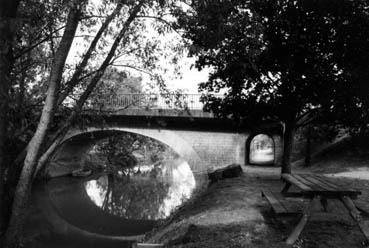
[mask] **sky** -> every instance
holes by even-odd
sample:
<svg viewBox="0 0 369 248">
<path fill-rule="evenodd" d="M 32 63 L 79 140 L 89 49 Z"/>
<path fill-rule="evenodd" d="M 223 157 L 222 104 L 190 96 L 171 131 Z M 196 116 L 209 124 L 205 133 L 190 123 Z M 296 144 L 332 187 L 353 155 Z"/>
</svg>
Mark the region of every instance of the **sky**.
<svg viewBox="0 0 369 248">
<path fill-rule="evenodd" d="M 198 93 L 198 87 L 199 83 L 207 81 L 209 74 L 211 70 L 209 69 L 205 69 L 199 72 L 193 65 L 195 61 L 195 58 L 191 58 L 185 57 L 187 58 L 183 58 L 178 62 L 181 66 L 181 72 L 182 76 L 173 78 L 170 74 L 165 77 L 167 87 L 172 90 L 181 89 L 185 91 L 186 93 L 190 93 L 194 94 Z"/>
<path fill-rule="evenodd" d="M 183 90 L 185 92 L 194 94 L 198 93 L 198 87 L 199 83 L 207 81 L 210 69 L 205 69 L 199 72 L 193 65 L 196 58 L 189 58 L 185 53 L 178 61 L 178 65 L 180 65 L 180 72 L 181 76 L 176 76 L 174 72 L 174 66 L 169 63 L 170 59 L 162 57 L 159 62 L 162 66 L 167 68 L 168 72 L 164 74 L 161 74 L 166 84 L 168 89 L 173 91 L 179 89 Z M 88 42 L 82 38 L 76 38 L 72 46 L 67 60 L 69 64 L 75 64 L 80 61 L 80 57 L 87 48 L 91 40 Z M 160 41 L 163 46 L 176 42 L 182 38 L 176 32 L 172 32 L 164 35 L 165 36 L 160 36 Z M 134 77 L 140 76 L 143 78 L 142 82 L 144 87 L 153 84 L 149 76 L 134 70 L 127 70 Z M 147 34 L 145 34 L 148 38 L 152 37 L 153 39 L 158 38 L 158 34 L 147 24 Z M 88 35 L 93 38 L 93 33 L 96 33 L 100 25 L 98 23 L 95 30 L 83 31 L 79 30 L 77 33 Z M 95 5 L 99 5 L 101 0 L 92 0 L 91 2 Z M 111 48 L 109 43 L 106 48 L 107 49 Z M 119 70 L 121 68 L 115 67 Z M 100 64 L 102 61 L 98 61 Z"/>
</svg>

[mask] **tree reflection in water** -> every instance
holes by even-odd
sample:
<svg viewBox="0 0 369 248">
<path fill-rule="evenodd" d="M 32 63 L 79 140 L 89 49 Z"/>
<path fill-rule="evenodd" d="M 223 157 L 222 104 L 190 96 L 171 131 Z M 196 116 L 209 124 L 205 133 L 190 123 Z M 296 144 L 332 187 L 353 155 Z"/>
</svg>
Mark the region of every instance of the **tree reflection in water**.
<svg viewBox="0 0 369 248">
<path fill-rule="evenodd" d="M 129 219 L 141 219 L 154 220 L 163 219 L 169 216 L 174 209 L 179 206 L 190 197 L 196 185 L 194 177 L 188 164 L 180 159 L 174 161 L 172 166 L 168 165 L 158 166 L 148 172 L 141 172 L 133 174 L 129 177 L 125 176 L 119 176 L 112 174 L 102 176 L 98 179 L 89 181 L 85 183 L 86 192 L 94 203 L 105 211 L 114 215 Z M 164 172 L 171 170 L 171 177 Z"/>
<path fill-rule="evenodd" d="M 137 139 L 131 134 L 127 134 L 131 137 L 125 139 L 114 137 L 106 140 L 94 147 L 94 152 L 99 154 L 99 156 L 105 155 L 107 164 L 106 174 L 95 180 L 92 180 L 85 183 L 85 188 L 88 195 L 93 202 L 104 211 L 123 218 L 132 219 L 158 220 L 168 217 L 176 207 L 180 206 L 183 202 L 189 199 L 196 185 L 194 176 L 188 163 L 179 157 L 168 147 L 152 139 L 146 137 Z M 134 159 L 134 163 L 128 162 Z"/>
</svg>

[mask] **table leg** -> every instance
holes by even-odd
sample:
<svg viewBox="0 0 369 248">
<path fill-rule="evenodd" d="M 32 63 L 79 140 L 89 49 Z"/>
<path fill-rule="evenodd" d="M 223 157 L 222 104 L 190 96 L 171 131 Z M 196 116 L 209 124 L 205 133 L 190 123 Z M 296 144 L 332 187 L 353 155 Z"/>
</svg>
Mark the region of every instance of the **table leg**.
<svg viewBox="0 0 369 248">
<path fill-rule="evenodd" d="M 362 219 L 360 211 L 358 210 L 353 202 L 350 197 L 346 196 L 341 196 L 341 200 L 344 204 L 345 206 L 348 210 L 351 216 L 358 225 L 360 229 L 366 238 L 369 243 L 369 222 Z"/>
<path fill-rule="evenodd" d="M 303 214 L 299 222 L 289 236 L 286 241 L 287 244 L 292 245 L 298 238 L 303 229 L 307 222 L 311 214 L 312 209 L 314 209 L 318 202 L 320 198 L 321 197 L 314 196 L 311 200 L 309 204 L 305 207 L 302 214 Z"/>
</svg>

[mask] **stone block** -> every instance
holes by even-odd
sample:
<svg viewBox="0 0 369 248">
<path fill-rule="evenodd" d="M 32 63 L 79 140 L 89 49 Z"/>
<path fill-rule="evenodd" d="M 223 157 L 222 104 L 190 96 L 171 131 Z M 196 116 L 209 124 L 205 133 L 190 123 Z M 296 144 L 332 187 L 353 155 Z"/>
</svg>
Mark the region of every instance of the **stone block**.
<svg viewBox="0 0 369 248">
<path fill-rule="evenodd" d="M 242 173 L 243 172 L 241 166 L 237 164 L 232 164 L 220 169 L 218 169 L 210 173 L 208 173 L 208 177 L 211 182 L 216 182 L 223 179 L 228 178 L 230 178 L 239 177 Z"/>
</svg>

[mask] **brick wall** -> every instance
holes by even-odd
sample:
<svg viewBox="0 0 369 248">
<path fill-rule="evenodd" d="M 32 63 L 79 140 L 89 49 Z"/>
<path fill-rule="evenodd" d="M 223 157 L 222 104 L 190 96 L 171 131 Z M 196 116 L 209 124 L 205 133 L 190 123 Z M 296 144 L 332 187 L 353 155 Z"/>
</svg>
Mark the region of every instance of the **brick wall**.
<svg viewBox="0 0 369 248">
<path fill-rule="evenodd" d="M 237 133 L 215 132 L 210 132 L 182 131 L 176 131 L 178 135 L 188 142 L 194 149 L 202 160 L 207 164 L 207 168 L 202 169 L 207 171 L 228 165 L 234 163 L 245 164 L 246 148 L 245 144 L 249 134 L 245 133 Z"/>
</svg>

